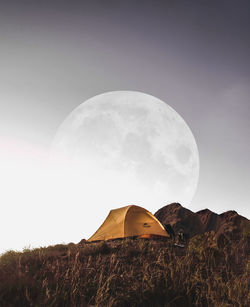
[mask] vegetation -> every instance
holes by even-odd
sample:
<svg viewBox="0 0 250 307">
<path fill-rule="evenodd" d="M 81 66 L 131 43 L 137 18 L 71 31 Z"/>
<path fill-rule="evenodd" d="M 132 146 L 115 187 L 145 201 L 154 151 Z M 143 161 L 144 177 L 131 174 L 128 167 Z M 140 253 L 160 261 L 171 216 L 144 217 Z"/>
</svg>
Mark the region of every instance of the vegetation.
<svg viewBox="0 0 250 307">
<path fill-rule="evenodd" d="M 83 242 L 79 244 L 59 245 L 20 252 L 9 251 L 0 257 L 0 306 L 61 306 L 140 306 L 249 306 L 249 270 L 250 266 L 249 257 L 249 238 L 246 234 L 235 241 L 223 235 L 216 239 L 213 233 L 206 233 L 192 238 L 185 248 L 176 247 L 173 241 L 138 239 L 131 239 L 94 243 Z"/>
</svg>

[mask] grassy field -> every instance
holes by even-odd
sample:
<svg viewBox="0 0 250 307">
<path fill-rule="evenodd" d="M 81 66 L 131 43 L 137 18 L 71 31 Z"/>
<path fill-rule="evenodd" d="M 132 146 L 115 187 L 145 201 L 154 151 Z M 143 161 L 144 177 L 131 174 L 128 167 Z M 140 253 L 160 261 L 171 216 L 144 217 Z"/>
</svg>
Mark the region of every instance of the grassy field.
<svg viewBox="0 0 250 307">
<path fill-rule="evenodd" d="M 249 249 L 249 234 L 242 236 L 236 240 L 221 235 L 217 240 L 213 234 L 206 234 L 193 237 L 185 248 L 176 247 L 171 240 L 163 240 L 129 239 L 106 242 L 92 243 L 83 242 L 79 244 L 59 245 L 20 252 L 8 251 L 0 257 L 0 306 L 78 306 L 163 306 L 249 306 L 249 276 L 250 272 Z"/>
</svg>

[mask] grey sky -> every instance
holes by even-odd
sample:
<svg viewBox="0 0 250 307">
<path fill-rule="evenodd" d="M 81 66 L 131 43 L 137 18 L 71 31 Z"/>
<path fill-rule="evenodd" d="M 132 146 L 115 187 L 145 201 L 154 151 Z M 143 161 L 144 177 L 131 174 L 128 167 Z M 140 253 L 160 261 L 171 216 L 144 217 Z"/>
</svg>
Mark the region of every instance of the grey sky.
<svg viewBox="0 0 250 307">
<path fill-rule="evenodd" d="M 136 90 L 151 94 L 165 101 L 183 117 L 191 129 L 196 139 L 200 154 L 200 182 L 191 209 L 198 210 L 207 207 L 217 212 L 233 209 L 246 216 L 250 217 L 249 201 L 250 197 L 250 103 L 249 99 L 250 63 L 250 1 L 228 0 L 220 1 L 93 1 L 0 1 L 0 138 L 15 140 L 20 140 L 48 148 L 57 128 L 70 111 L 88 98 L 106 91 L 121 90 Z"/>
</svg>

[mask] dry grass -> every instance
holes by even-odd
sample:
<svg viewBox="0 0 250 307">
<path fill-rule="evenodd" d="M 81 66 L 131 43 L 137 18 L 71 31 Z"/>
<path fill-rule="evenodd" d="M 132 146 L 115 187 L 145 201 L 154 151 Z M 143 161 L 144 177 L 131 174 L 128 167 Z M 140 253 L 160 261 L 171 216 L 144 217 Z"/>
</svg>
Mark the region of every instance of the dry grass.
<svg viewBox="0 0 250 307">
<path fill-rule="evenodd" d="M 59 245 L 20 252 L 9 251 L 0 257 L 0 306 L 61 306 L 86 306 L 90 305 L 99 306 L 202 306 L 247 306 L 249 301 L 249 271 L 250 263 L 248 258 L 249 252 L 249 237 L 244 236 L 235 243 L 229 239 L 221 239 L 218 243 L 213 234 L 194 237 L 189 243 L 188 247 L 183 249 L 174 246 L 172 241 L 168 241 L 137 239 L 130 239 L 107 242 Z"/>
</svg>

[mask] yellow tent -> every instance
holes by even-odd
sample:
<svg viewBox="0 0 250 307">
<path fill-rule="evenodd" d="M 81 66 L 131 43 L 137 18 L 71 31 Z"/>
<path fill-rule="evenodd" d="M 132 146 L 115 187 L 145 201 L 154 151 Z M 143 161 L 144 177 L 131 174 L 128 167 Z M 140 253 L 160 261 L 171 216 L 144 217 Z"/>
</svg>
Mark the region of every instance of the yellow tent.
<svg viewBox="0 0 250 307">
<path fill-rule="evenodd" d="M 164 228 L 157 218 L 144 208 L 133 205 L 128 206 L 113 210 L 111 210 L 109 214 L 103 223 L 100 227 L 87 241 L 92 241 L 105 240 L 135 236 L 149 237 L 150 236 L 158 236 L 169 237 L 169 235 Z"/>
</svg>

